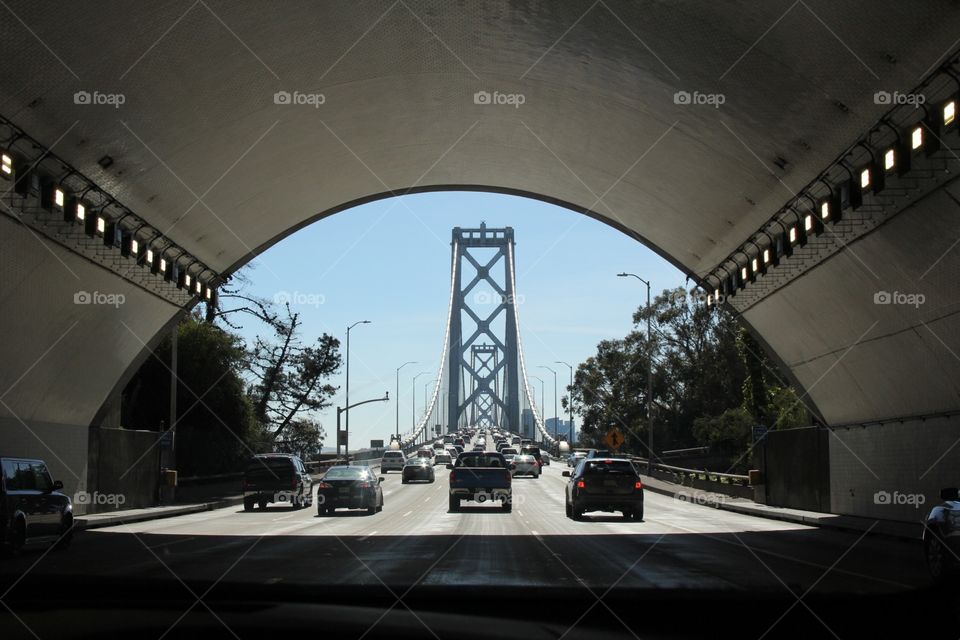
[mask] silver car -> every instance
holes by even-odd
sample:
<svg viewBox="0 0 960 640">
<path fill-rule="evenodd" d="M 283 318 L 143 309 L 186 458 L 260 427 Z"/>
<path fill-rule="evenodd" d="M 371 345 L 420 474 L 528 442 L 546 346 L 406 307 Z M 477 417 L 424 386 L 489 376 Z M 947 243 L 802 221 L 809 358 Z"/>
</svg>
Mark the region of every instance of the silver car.
<svg viewBox="0 0 960 640">
<path fill-rule="evenodd" d="M 511 463 L 512 467 L 511 471 L 513 476 L 524 475 L 529 475 L 539 480 L 541 469 L 536 459 L 533 455 L 519 454 L 514 456 Z"/>
<path fill-rule="evenodd" d="M 381 473 L 386 473 L 391 470 L 396 471 L 402 471 L 406 460 L 406 457 L 402 451 L 387 451 L 383 453 L 380 467 Z"/>
</svg>

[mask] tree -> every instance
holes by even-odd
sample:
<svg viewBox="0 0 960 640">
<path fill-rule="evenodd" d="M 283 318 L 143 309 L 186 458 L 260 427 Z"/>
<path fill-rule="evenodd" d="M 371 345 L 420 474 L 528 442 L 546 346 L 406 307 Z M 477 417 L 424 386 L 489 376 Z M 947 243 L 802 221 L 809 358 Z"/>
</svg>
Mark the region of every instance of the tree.
<svg viewBox="0 0 960 640">
<path fill-rule="evenodd" d="M 282 437 L 276 441 L 276 451 L 295 454 L 304 460 L 315 459 L 321 452 L 325 436 L 325 432 L 319 422 L 309 419 L 296 419 L 291 422 Z"/>
<path fill-rule="evenodd" d="M 330 406 L 330 400 L 338 388 L 323 382 L 338 370 L 341 364 L 338 339 L 324 333 L 313 345 L 304 345 L 298 331 L 300 324 L 299 314 L 293 313 L 287 302 L 284 317 L 273 322 L 274 340 L 266 340 L 258 335 L 249 353 L 248 369 L 256 381 L 249 390 L 255 415 L 270 431 L 275 440 L 302 412 L 317 411 Z"/>
<path fill-rule="evenodd" d="M 183 475 L 229 471 L 257 449 L 256 442 L 262 439 L 262 434 L 254 418 L 251 404 L 245 392 L 245 384 L 240 375 L 245 358 L 245 351 L 239 337 L 190 315 L 178 325 L 177 410 L 176 437 L 177 465 Z M 153 430 L 169 427 L 171 342 L 168 336 L 158 346 L 125 387 L 121 400 L 122 424 L 129 428 Z"/>
</svg>

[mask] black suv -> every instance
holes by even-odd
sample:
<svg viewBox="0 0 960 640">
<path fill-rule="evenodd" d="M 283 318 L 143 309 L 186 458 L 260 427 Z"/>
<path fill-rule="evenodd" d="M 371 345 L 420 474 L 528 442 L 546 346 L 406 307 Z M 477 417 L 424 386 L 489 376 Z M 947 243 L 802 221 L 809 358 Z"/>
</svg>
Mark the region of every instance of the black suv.
<svg viewBox="0 0 960 640">
<path fill-rule="evenodd" d="M 249 462 L 245 471 L 242 486 L 245 511 L 253 510 L 255 504 L 264 509 L 269 502 L 289 503 L 294 510 L 311 506 L 313 502 L 313 481 L 301 459 L 291 454 L 270 453 L 256 455 Z"/>
<path fill-rule="evenodd" d="M 630 460 L 607 458 L 588 458 L 583 460 L 573 472 L 566 470 L 561 475 L 570 478 L 566 488 L 566 515 L 575 520 L 580 520 L 586 511 L 622 512 L 624 519 L 643 520 L 644 500 L 643 487 L 640 476 Z"/>
<path fill-rule="evenodd" d="M 73 516 L 71 499 L 59 491 L 63 486 L 62 482 L 52 480 L 45 463 L 38 459 L 1 457 L 0 465 L 0 544 L 6 552 L 17 553 L 25 544 L 38 543 L 57 543 L 58 549 L 69 546 L 73 532 Z"/>
</svg>

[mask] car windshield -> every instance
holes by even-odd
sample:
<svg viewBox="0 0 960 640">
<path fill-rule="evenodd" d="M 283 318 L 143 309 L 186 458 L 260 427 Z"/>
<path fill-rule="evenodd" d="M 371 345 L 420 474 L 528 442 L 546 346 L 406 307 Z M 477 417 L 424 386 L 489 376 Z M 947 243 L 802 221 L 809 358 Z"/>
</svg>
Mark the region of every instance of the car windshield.
<svg viewBox="0 0 960 640">
<path fill-rule="evenodd" d="M 370 473 L 368 469 L 356 467 L 331 467 L 324 476 L 324 479 L 335 480 L 350 480 L 367 479 Z"/>
<path fill-rule="evenodd" d="M 584 463 L 583 473 L 586 475 L 601 474 L 623 474 L 636 475 L 636 470 L 631 462 L 623 460 L 613 460 L 605 459 L 595 460 L 591 459 Z"/>
<path fill-rule="evenodd" d="M 496 455 L 470 454 L 462 454 L 458 459 L 458 465 L 464 467 L 478 468 L 483 467 L 503 467 L 503 461 L 500 456 Z"/>
</svg>

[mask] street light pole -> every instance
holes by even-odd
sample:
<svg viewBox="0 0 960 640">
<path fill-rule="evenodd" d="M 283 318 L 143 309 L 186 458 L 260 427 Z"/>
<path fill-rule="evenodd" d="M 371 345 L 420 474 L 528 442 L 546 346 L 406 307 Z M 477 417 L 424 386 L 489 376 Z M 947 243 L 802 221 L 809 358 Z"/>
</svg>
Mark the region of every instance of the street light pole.
<svg viewBox="0 0 960 640">
<path fill-rule="evenodd" d="M 412 428 L 415 429 L 416 423 L 416 409 L 415 405 L 416 395 L 416 380 L 422 375 L 428 374 L 430 371 L 422 371 L 414 376 L 412 383 L 413 389 L 411 398 L 412 408 Z"/>
<path fill-rule="evenodd" d="M 417 361 L 408 361 L 397 367 L 396 372 L 396 439 L 398 443 L 400 439 L 399 424 L 399 399 L 400 395 L 399 384 L 399 377 L 401 369 L 410 364 L 415 364 Z"/>
<path fill-rule="evenodd" d="M 532 378 L 541 381 L 540 412 L 542 416 L 544 412 L 545 402 L 544 384 L 544 380 L 538 376 L 529 376 Z"/>
<path fill-rule="evenodd" d="M 570 370 L 570 388 L 568 388 L 568 415 L 569 419 L 568 432 L 568 442 L 572 448 L 573 444 L 573 428 L 572 405 L 573 370 L 573 366 L 568 363 L 561 361 L 555 361 L 555 363 L 566 365 Z"/>
<path fill-rule="evenodd" d="M 368 324 L 372 321 L 366 320 L 362 320 L 349 325 L 346 332 L 346 375 L 345 428 L 345 456 L 349 456 L 348 446 L 349 434 L 349 411 L 350 407 L 349 396 L 349 383 L 350 379 L 349 374 L 350 350 L 350 332 L 352 328 L 360 324 Z M 339 456 L 339 432 L 337 433 L 338 441 L 337 451 Z"/>
<path fill-rule="evenodd" d="M 427 417 L 426 415 L 428 402 L 427 391 L 430 384 L 436 382 L 436 379 L 434 379 L 426 382 L 424 386 L 424 403 L 425 421 Z M 429 423 L 425 423 L 425 430 L 432 433 Z"/>
<path fill-rule="evenodd" d="M 554 417 L 555 423 L 555 431 L 554 435 L 557 435 L 558 421 L 559 421 L 558 414 L 557 386 L 557 374 L 555 370 L 547 366 L 543 365 L 539 365 L 540 368 L 544 368 L 552 372 L 554 376 L 554 395 L 555 413 Z"/>
<path fill-rule="evenodd" d="M 647 399 L 646 403 L 647 407 L 648 423 L 648 474 L 649 474 L 654 457 L 653 423 L 652 408 L 652 363 L 651 320 L 651 287 L 650 282 L 635 274 L 629 273 L 619 273 L 617 277 L 624 277 L 631 276 L 639 280 L 646 285 L 647 293 L 647 302 L 646 306 L 647 314 L 647 344 L 648 354 Z"/>
</svg>

